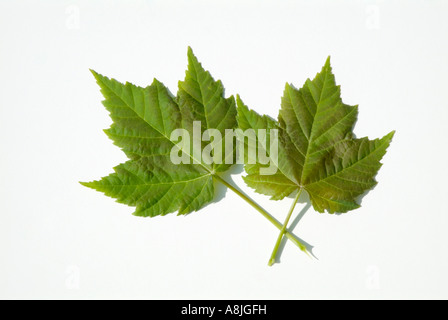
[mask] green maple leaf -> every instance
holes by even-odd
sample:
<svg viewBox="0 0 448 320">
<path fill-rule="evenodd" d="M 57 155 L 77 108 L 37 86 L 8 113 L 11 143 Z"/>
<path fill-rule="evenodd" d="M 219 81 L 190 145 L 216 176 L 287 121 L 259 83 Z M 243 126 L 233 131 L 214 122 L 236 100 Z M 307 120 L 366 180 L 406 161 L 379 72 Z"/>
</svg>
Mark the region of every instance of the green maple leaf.
<svg viewBox="0 0 448 320">
<path fill-rule="evenodd" d="M 269 132 L 273 129 L 278 130 L 278 149 L 271 150 L 270 142 L 259 146 L 275 166 L 276 174 L 262 175 L 260 169 L 266 167 L 256 154 L 254 163 L 247 156 L 245 168 L 247 175 L 243 178 L 247 185 L 259 193 L 271 196 L 271 200 L 280 200 L 297 191 L 294 201 L 288 213 L 273 250 L 269 263 L 271 265 L 275 264 L 277 252 L 295 206 L 302 192 L 306 191 L 315 210 L 319 212 L 342 213 L 359 208 L 358 197 L 374 187 L 377 183 L 375 176 L 382 165 L 380 162 L 392 140 L 394 131 L 380 139 L 370 140 L 366 138 L 356 139 L 353 130 L 357 117 L 358 107 L 344 104 L 340 96 L 340 88 L 336 84 L 329 57 L 320 73 L 312 80 L 308 79 L 302 88 L 296 89 L 292 85 L 286 84 L 277 122 L 267 116 L 262 116 L 251 110 L 237 97 L 239 127 L 244 130 L 254 129 L 257 134 L 259 129 L 265 129 Z M 244 144 L 248 145 L 249 141 L 243 140 Z"/>
<path fill-rule="evenodd" d="M 225 137 L 225 130 L 237 127 L 235 97 L 224 98 L 224 89 L 222 83 L 213 79 L 209 72 L 204 69 L 189 47 L 188 54 L 188 68 L 184 81 L 179 82 L 177 97 L 173 97 L 162 83 L 155 79 L 151 85 L 144 88 L 128 83 L 123 84 L 92 71 L 105 99 L 102 103 L 110 113 L 113 123 L 105 132 L 125 153 L 130 160 L 114 168 L 114 173 L 97 181 L 82 183 L 83 185 L 99 191 L 121 203 L 136 207 L 134 214 L 138 216 L 152 216 L 163 215 L 177 211 L 180 215 L 199 210 L 214 199 L 214 178 L 221 181 L 217 173 L 227 171 L 231 165 L 224 160 L 210 163 L 199 157 L 192 148 L 179 151 L 191 161 L 187 163 L 173 164 L 170 158 L 171 151 L 177 144 L 169 138 L 175 129 L 183 128 L 193 135 L 193 121 L 201 121 L 201 134 L 208 128 L 216 129 Z"/>
<path fill-rule="evenodd" d="M 251 110 L 237 97 L 239 128 L 244 129 L 277 129 L 279 133 L 278 158 L 276 162 L 277 173 L 272 175 L 260 175 L 260 168 L 267 166 L 258 162 L 254 164 L 245 164 L 247 175 L 244 179 L 247 184 L 257 192 L 270 196 L 274 200 L 280 200 L 296 191 L 306 191 L 315 210 L 319 212 L 341 213 L 358 208 L 357 198 L 377 184 L 375 177 L 381 166 L 380 162 L 386 151 L 395 132 L 392 132 L 380 139 L 370 140 L 366 138 L 354 139 L 353 128 L 357 118 L 358 107 L 344 104 L 340 96 L 340 87 L 336 85 L 329 58 L 321 71 L 313 80 L 308 79 L 302 88 L 296 89 L 291 84 L 286 84 L 277 122 L 266 116 L 262 116 Z M 265 152 L 269 155 L 272 151 L 267 143 Z"/>
</svg>

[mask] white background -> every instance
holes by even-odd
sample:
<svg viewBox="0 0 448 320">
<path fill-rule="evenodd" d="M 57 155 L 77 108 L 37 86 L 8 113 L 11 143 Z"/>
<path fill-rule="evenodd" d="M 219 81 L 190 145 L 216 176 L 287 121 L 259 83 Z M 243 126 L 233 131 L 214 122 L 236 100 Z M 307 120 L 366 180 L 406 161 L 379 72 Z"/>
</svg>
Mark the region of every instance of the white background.
<svg viewBox="0 0 448 320">
<path fill-rule="evenodd" d="M 123 298 L 152 299 L 314 299 L 385 299 L 448 298 L 448 225 L 447 194 L 448 44 L 448 2 L 443 1 L 153 1 L 0 1 L 0 298 L 76 299 Z M 346 215 L 319 214 L 309 209 L 293 232 L 314 247 L 313 252 L 318 259 L 310 259 L 289 242 L 285 245 L 280 264 L 268 268 L 267 263 L 278 232 L 271 224 L 229 190 L 222 200 L 186 217 L 169 216 L 146 219 L 132 216 L 132 209 L 78 184 L 105 176 L 126 157 L 101 131 L 112 123 L 101 103 L 102 98 L 89 68 L 119 80 L 147 86 L 155 76 L 176 93 L 178 80 L 183 79 L 188 44 L 215 78 L 223 80 L 227 95 L 239 93 L 247 105 L 258 111 L 276 118 L 285 82 L 298 86 L 318 72 L 329 54 L 345 103 L 359 105 L 359 119 L 355 131 L 358 136 L 380 137 L 395 128 L 397 132 L 378 177 L 379 185 L 363 199 L 362 208 Z M 233 181 L 282 222 L 292 200 L 274 202 L 247 189 L 238 174 Z"/>
</svg>

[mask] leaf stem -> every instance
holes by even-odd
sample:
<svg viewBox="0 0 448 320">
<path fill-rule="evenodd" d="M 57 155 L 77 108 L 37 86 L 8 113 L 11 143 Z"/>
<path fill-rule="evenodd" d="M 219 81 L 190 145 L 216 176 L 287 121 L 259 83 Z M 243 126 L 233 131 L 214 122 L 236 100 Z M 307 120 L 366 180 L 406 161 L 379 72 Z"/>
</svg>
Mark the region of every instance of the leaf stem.
<svg viewBox="0 0 448 320">
<path fill-rule="evenodd" d="M 297 203 L 299 199 L 303 189 L 301 187 L 298 192 L 294 201 L 291 206 L 287 216 L 281 229 L 272 253 L 270 259 L 268 263 L 269 266 L 271 266 L 275 263 L 278 250 L 284 235 L 287 231 L 286 229 L 292 214 Z"/>
<path fill-rule="evenodd" d="M 287 231 L 282 224 L 281 224 L 266 211 L 260 206 L 245 194 L 230 184 L 224 179 L 218 175 L 214 173 L 213 177 L 234 192 L 248 203 L 260 213 L 268 220 L 278 229 L 281 230 L 281 235 L 284 235 L 296 245 L 302 251 L 308 254 L 306 246 L 301 243 L 296 237 Z"/>
</svg>

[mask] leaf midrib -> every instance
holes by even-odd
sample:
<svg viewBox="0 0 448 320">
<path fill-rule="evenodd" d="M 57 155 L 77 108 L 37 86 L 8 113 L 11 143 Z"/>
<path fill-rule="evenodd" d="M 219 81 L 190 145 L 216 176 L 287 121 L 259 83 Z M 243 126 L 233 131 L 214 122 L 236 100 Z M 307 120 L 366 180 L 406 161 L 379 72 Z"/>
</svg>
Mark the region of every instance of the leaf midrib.
<svg viewBox="0 0 448 320">
<path fill-rule="evenodd" d="M 326 82 L 328 74 L 328 70 L 324 70 L 326 71 L 324 75 L 323 84 L 320 94 L 319 99 L 319 101 L 316 101 L 313 95 L 311 94 L 315 103 L 316 103 L 316 111 L 313 117 L 313 122 L 312 120 L 310 131 L 310 135 L 307 139 L 305 135 L 304 135 L 307 140 L 308 144 L 307 142 L 306 152 L 304 156 L 304 161 L 301 174 L 300 179 L 298 186 L 299 188 L 303 188 L 304 172 L 308 162 L 309 157 L 309 153 L 311 142 L 313 139 L 314 132 L 313 129 L 314 129 L 316 116 L 318 115 L 319 111 L 320 104 L 326 84 Z M 308 84 L 312 81 L 310 79 L 307 83 L 308 88 L 311 92 L 310 84 Z"/>
<path fill-rule="evenodd" d="M 380 150 L 383 145 L 388 143 L 388 140 L 385 139 L 382 143 L 377 146 L 374 151 L 371 152 L 366 156 L 354 162 L 348 166 L 343 168 L 343 169 L 325 177 L 325 178 L 318 180 L 306 185 L 305 188 L 324 181 L 336 175 L 340 174 L 346 170 L 351 168 L 362 161 L 370 157 Z"/>
<path fill-rule="evenodd" d="M 209 128 L 209 120 L 208 118 L 209 114 L 206 107 L 212 98 L 213 99 L 219 92 L 219 86 L 215 91 L 211 97 L 210 97 L 206 103 L 203 93 L 204 90 L 203 85 L 204 81 L 200 81 L 198 76 L 199 74 L 197 70 L 196 63 L 200 63 L 193 59 L 192 65 L 193 73 L 196 77 L 191 77 L 198 85 L 199 88 L 201 101 L 199 101 L 183 87 L 182 90 L 190 96 L 194 100 L 203 106 L 204 106 L 204 116 L 207 128 Z M 226 114 L 221 118 L 219 122 L 216 126 L 218 128 L 226 118 L 227 118 L 231 108 L 230 107 L 226 109 Z M 220 97 L 218 103 L 222 101 L 226 101 L 226 98 Z M 223 141 L 222 137 L 220 141 L 214 141 L 214 143 L 220 143 Z M 205 70 L 206 77 L 211 75 Z M 222 164 L 219 164 L 215 167 L 221 168 Z M 218 104 L 213 107 L 216 108 Z M 215 163 L 212 164 L 215 166 Z"/>
<path fill-rule="evenodd" d="M 193 179 L 180 180 L 176 181 L 165 182 L 155 183 L 149 183 L 129 184 L 124 185 L 122 184 L 108 184 L 108 186 L 115 187 L 134 187 L 153 186 L 168 185 L 172 185 L 185 183 L 194 181 L 206 178 L 207 177 L 212 175 L 210 172 L 209 174 L 205 174 Z M 88 184 L 90 184 L 94 186 L 96 185 L 92 182 Z"/>
</svg>

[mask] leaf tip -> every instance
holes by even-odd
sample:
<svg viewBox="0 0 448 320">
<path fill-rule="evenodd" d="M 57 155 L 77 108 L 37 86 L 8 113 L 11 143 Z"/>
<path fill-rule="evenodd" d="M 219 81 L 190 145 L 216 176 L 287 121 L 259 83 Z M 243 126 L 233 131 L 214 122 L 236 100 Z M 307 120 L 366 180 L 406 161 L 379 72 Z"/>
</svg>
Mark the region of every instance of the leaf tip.
<svg viewBox="0 0 448 320">
<path fill-rule="evenodd" d="M 393 138 L 396 132 L 397 131 L 393 130 L 382 138 L 380 139 L 383 141 L 387 141 L 388 145 L 389 145 Z"/>
<path fill-rule="evenodd" d="M 244 113 L 249 111 L 249 109 L 244 103 L 241 98 L 239 94 L 236 95 L 237 114 L 237 118 L 238 120 L 242 118 Z"/>
<path fill-rule="evenodd" d="M 328 56 L 324 65 L 321 72 L 325 72 L 332 73 L 331 60 L 331 56 Z"/>
<path fill-rule="evenodd" d="M 154 77 L 152 82 L 151 85 L 151 86 L 155 86 L 157 87 L 161 85 L 162 84 L 158 79 Z"/>
<path fill-rule="evenodd" d="M 396 132 L 396 130 L 394 130 L 392 131 L 387 135 L 390 137 L 391 140 L 393 138 Z"/>
<path fill-rule="evenodd" d="M 238 106 L 243 105 L 244 105 L 244 104 L 239 94 L 236 94 L 236 101 Z"/>
<path fill-rule="evenodd" d="M 93 76 L 97 79 L 99 76 L 99 74 L 94 70 L 89 68 L 89 70 Z"/>
<path fill-rule="evenodd" d="M 93 182 L 80 182 L 78 183 L 85 187 L 92 188 L 93 188 L 92 183 Z"/>
<path fill-rule="evenodd" d="M 92 74 L 96 80 L 96 81 L 101 88 L 103 82 L 108 78 L 100 74 L 94 70 L 93 69 L 89 69 Z"/>
<path fill-rule="evenodd" d="M 193 61 L 198 62 L 198 61 L 194 53 L 192 48 L 189 46 L 188 45 L 187 53 L 188 59 L 189 61 Z"/>
</svg>

